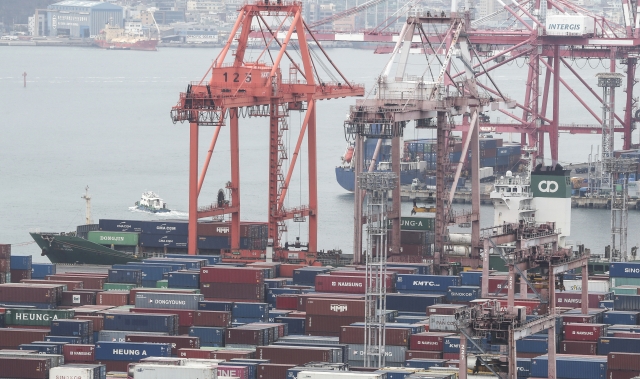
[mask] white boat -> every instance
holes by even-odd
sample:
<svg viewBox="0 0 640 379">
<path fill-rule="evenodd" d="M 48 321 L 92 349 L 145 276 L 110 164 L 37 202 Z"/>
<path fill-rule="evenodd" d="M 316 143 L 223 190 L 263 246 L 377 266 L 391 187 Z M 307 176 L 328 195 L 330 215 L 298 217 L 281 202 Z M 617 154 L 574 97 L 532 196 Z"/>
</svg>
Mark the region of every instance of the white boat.
<svg viewBox="0 0 640 379">
<path fill-rule="evenodd" d="M 147 191 L 142 194 L 141 199 L 135 203 L 136 208 L 140 210 L 155 213 L 171 212 L 166 206 L 166 203 L 155 193 L 152 191 Z"/>
</svg>

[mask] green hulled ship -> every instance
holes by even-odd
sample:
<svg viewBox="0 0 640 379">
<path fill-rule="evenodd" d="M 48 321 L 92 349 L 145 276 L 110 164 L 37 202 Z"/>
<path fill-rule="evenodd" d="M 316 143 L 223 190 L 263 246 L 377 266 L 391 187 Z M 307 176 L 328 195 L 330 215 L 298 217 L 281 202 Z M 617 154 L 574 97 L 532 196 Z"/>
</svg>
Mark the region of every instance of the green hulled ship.
<svg viewBox="0 0 640 379">
<path fill-rule="evenodd" d="M 48 257 L 52 263 L 73 263 L 104 265 L 123 264 L 129 262 L 137 262 L 142 261 L 142 258 L 130 253 L 115 250 L 110 248 L 70 234 L 46 233 L 29 233 L 42 250 L 42 255 Z"/>
</svg>

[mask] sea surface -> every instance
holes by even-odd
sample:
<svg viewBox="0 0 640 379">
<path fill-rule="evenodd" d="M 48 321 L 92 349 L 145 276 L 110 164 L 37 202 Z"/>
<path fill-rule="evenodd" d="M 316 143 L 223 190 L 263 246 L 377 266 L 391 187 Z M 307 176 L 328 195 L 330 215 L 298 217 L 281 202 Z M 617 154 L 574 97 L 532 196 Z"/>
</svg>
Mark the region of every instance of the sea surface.
<svg viewBox="0 0 640 379">
<path fill-rule="evenodd" d="M 0 242 L 13 244 L 13 254 L 33 254 L 34 261 L 47 262 L 29 236 L 30 231 L 71 231 L 85 222 L 85 202 L 81 197 L 89 185 L 94 223 L 100 218 L 143 219 L 187 219 L 189 126 L 170 122 L 169 112 L 188 83 L 202 78 L 219 50 L 202 48 L 161 48 L 158 52 L 112 51 L 88 48 L 52 47 L 1 47 L 0 52 L 0 224 Z M 346 146 L 343 124 L 354 98 L 318 101 L 317 116 L 319 216 L 319 249 L 340 248 L 349 254 L 352 250 L 353 195 L 345 191 L 336 183 L 334 170 Z M 268 120 L 254 117 L 240 120 L 242 220 L 267 221 Z M 370 50 L 329 48 L 326 52 L 350 81 L 363 83 L 370 91 L 390 55 L 376 55 Z M 598 253 L 609 241 L 609 211 L 573 209 L 572 240 L 579 241 Z M 228 129 L 223 127 L 200 198 L 200 206 L 213 202 L 219 189 L 230 179 Z M 504 93 L 522 102 L 526 81 L 526 61 L 520 59 L 490 73 Z M 600 136 L 560 134 L 560 159 L 563 163 L 587 161 L 591 147 L 600 144 Z M 288 205 L 306 204 L 306 139 L 290 187 Z M 161 216 L 135 211 L 131 207 L 145 189 L 157 192 L 174 212 Z M 562 87 L 561 123 L 595 123 L 593 117 Z M 608 71 L 608 63 L 602 61 L 572 62 L 597 92 L 595 73 Z M 592 95 L 565 69 L 567 83 L 600 115 L 601 111 Z M 289 119 L 290 131 L 286 138 L 291 156 L 304 115 L 292 111 Z M 640 211 L 629 211 L 629 247 L 640 243 Z M 200 133 L 200 164 L 204 160 L 213 132 L 213 127 L 202 127 Z M 285 240 L 306 239 L 306 223 L 291 223 Z M 425 138 L 434 136 L 433 132 L 408 127 L 404 138 Z M 482 206 L 483 227 L 491 223 L 493 210 L 491 206 Z M 410 63 L 407 72 L 418 75 L 428 73 L 423 65 Z M 505 123 L 506 115 L 492 111 L 491 118 Z M 256 59 L 260 51 L 247 53 L 247 60 Z M 332 79 L 319 67 L 318 71 L 326 81 Z M 402 213 L 409 214 L 410 204 L 404 203 Z M 289 65 L 285 62 L 282 75 L 287 78 Z M 27 87 L 23 88 L 23 72 L 27 74 Z M 412 60 L 424 63 L 424 57 L 414 56 Z M 518 136 L 501 135 L 515 141 Z"/>
</svg>

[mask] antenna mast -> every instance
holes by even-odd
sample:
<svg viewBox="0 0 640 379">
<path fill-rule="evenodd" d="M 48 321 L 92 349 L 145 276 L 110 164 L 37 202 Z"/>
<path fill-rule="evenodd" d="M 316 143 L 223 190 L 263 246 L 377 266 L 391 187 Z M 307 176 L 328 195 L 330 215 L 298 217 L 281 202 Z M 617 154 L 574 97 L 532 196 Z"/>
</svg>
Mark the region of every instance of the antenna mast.
<svg viewBox="0 0 640 379">
<path fill-rule="evenodd" d="M 86 224 L 92 224 L 91 209 L 91 198 L 88 191 L 90 187 L 86 186 L 85 189 L 85 195 L 81 196 L 81 198 L 85 199 L 86 203 Z"/>
</svg>

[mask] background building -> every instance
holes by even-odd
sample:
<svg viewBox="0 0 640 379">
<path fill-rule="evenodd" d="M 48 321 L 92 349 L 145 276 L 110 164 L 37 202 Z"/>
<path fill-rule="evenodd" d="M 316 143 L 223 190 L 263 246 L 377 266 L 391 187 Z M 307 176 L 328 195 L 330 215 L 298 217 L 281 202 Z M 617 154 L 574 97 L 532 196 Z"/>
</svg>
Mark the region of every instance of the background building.
<svg viewBox="0 0 640 379">
<path fill-rule="evenodd" d="M 49 5 L 47 9 L 47 35 L 54 36 L 67 36 L 77 38 L 94 38 L 104 27 L 108 23 L 123 27 L 123 8 L 106 2 L 71 0 L 67 0 Z"/>
</svg>

